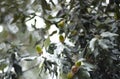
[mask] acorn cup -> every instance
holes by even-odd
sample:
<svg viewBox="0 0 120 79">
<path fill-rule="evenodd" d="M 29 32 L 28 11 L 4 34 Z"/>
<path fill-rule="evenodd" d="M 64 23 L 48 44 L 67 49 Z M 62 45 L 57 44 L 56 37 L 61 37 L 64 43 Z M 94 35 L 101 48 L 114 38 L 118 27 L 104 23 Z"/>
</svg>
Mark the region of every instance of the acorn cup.
<svg viewBox="0 0 120 79">
<path fill-rule="evenodd" d="M 78 72 L 79 68 L 80 67 L 78 67 L 74 65 L 73 65 L 71 69 L 71 70 L 74 74 Z"/>
</svg>

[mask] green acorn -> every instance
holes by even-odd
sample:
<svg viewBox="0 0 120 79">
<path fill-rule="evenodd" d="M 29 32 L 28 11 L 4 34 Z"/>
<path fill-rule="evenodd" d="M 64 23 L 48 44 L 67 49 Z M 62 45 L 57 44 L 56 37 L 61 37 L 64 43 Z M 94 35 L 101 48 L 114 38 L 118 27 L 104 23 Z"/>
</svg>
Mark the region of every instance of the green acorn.
<svg viewBox="0 0 120 79">
<path fill-rule="evenodd" d="M 39 55 L 43 54 L 42 47 L 41 49 L 40 45 L 36 45 L 36 50 Z"/>
<path fill-rule="evenodd" d="M 80 67 L 81 65 L 81 61 L 77 61 L 76 63 L 75 61 L 75 66 Z"/>
<path fill-rule="evenodd" d="M 65 21 L 63 20 L 57 23 L 57 24 L 59 28 L 63 28 L 65 24 Z"/>
<path fill-rule="evenodd" d="M 72 72 L 68 72 L 67 77 L 67 79 L 72 79 L 74 75 Z"/>
<path fill-rule="evenodd" d="M 65 39 L 62 34 L 61 36 L 60 34 L 59 39 L 59 41 L 62 43 L 64 43 Z"/>
</svg>

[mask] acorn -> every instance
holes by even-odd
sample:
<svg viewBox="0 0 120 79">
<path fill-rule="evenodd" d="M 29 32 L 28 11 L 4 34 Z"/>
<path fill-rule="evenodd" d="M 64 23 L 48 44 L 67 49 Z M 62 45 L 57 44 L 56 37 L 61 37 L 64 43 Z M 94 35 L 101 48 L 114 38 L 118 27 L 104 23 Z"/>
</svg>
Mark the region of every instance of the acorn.
<svg viewBox="0 0 120 79">
<path fill-rule="evenodd" d="M 75 66 L 80 67 L 81 65 L 81 61 L 77 61 L 76 63 L 75 61 Z"/>
<path fill-rule="evenodd" d="M 43 54 L 42 47 L 41 49 L 40 45 L 36 45 L 36 50 L 39 55 Z"/>
<path fill-rule="evenodd" d="M 67 77 L 67 79 L 72 79 L 74 75 L 74 73 L 70 72 L 68 72 Z"/>
<path fill-rule="evenodd" d="M 64 43 L 65 39 L 62 34 L 61 36 L 60 34 L 59 39 L 59 41 L 62 43 Z"/>
<path fill-rule="evenodd" d="M 57 24 L 59 28 L 63 28 L 65 24 L 65 21 L 63 20 L 57 23 Z"/>
</svg>

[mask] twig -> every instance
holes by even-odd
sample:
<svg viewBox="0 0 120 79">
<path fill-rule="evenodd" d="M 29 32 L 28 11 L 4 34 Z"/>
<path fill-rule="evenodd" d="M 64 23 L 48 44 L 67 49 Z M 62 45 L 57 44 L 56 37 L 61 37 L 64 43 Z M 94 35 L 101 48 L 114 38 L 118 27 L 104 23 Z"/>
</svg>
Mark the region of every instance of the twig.
<svg viewBox="0 0 120 79">
<path fill-rule="evenodd" d="M 37 67 L 38 66 L 40 65 L 38 64 L 34 65 L 36 66 L 31 67 L 24 71 L 22 72 L 24 73 Z"/>
<path fill-rule="evenodd" d="M 83 54 L 83 58 L 85 56 L 87 52 L 85 54 L 85 50 L 86 50 L 88 45 L 90 44 L 88 42 L 85 47 L 82 51 L 81 53 Z"/>
</svg>

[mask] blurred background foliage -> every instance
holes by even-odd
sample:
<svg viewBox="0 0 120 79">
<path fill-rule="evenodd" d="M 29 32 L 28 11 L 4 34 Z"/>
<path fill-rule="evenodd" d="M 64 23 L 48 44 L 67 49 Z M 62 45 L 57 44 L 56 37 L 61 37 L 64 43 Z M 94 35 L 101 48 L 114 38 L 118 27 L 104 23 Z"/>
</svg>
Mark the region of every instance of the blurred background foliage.
<svg viewBox="0 0 120 79">
<path fill-rule="evenodd" d="M 0 3 L 0 78 L 3 79 L 61 79 L 120 79 L 120 21 L 120 1 L 118 0 L 16 0 L 10 1 L 12 0 L 1 0 Z"/>
</svg>

